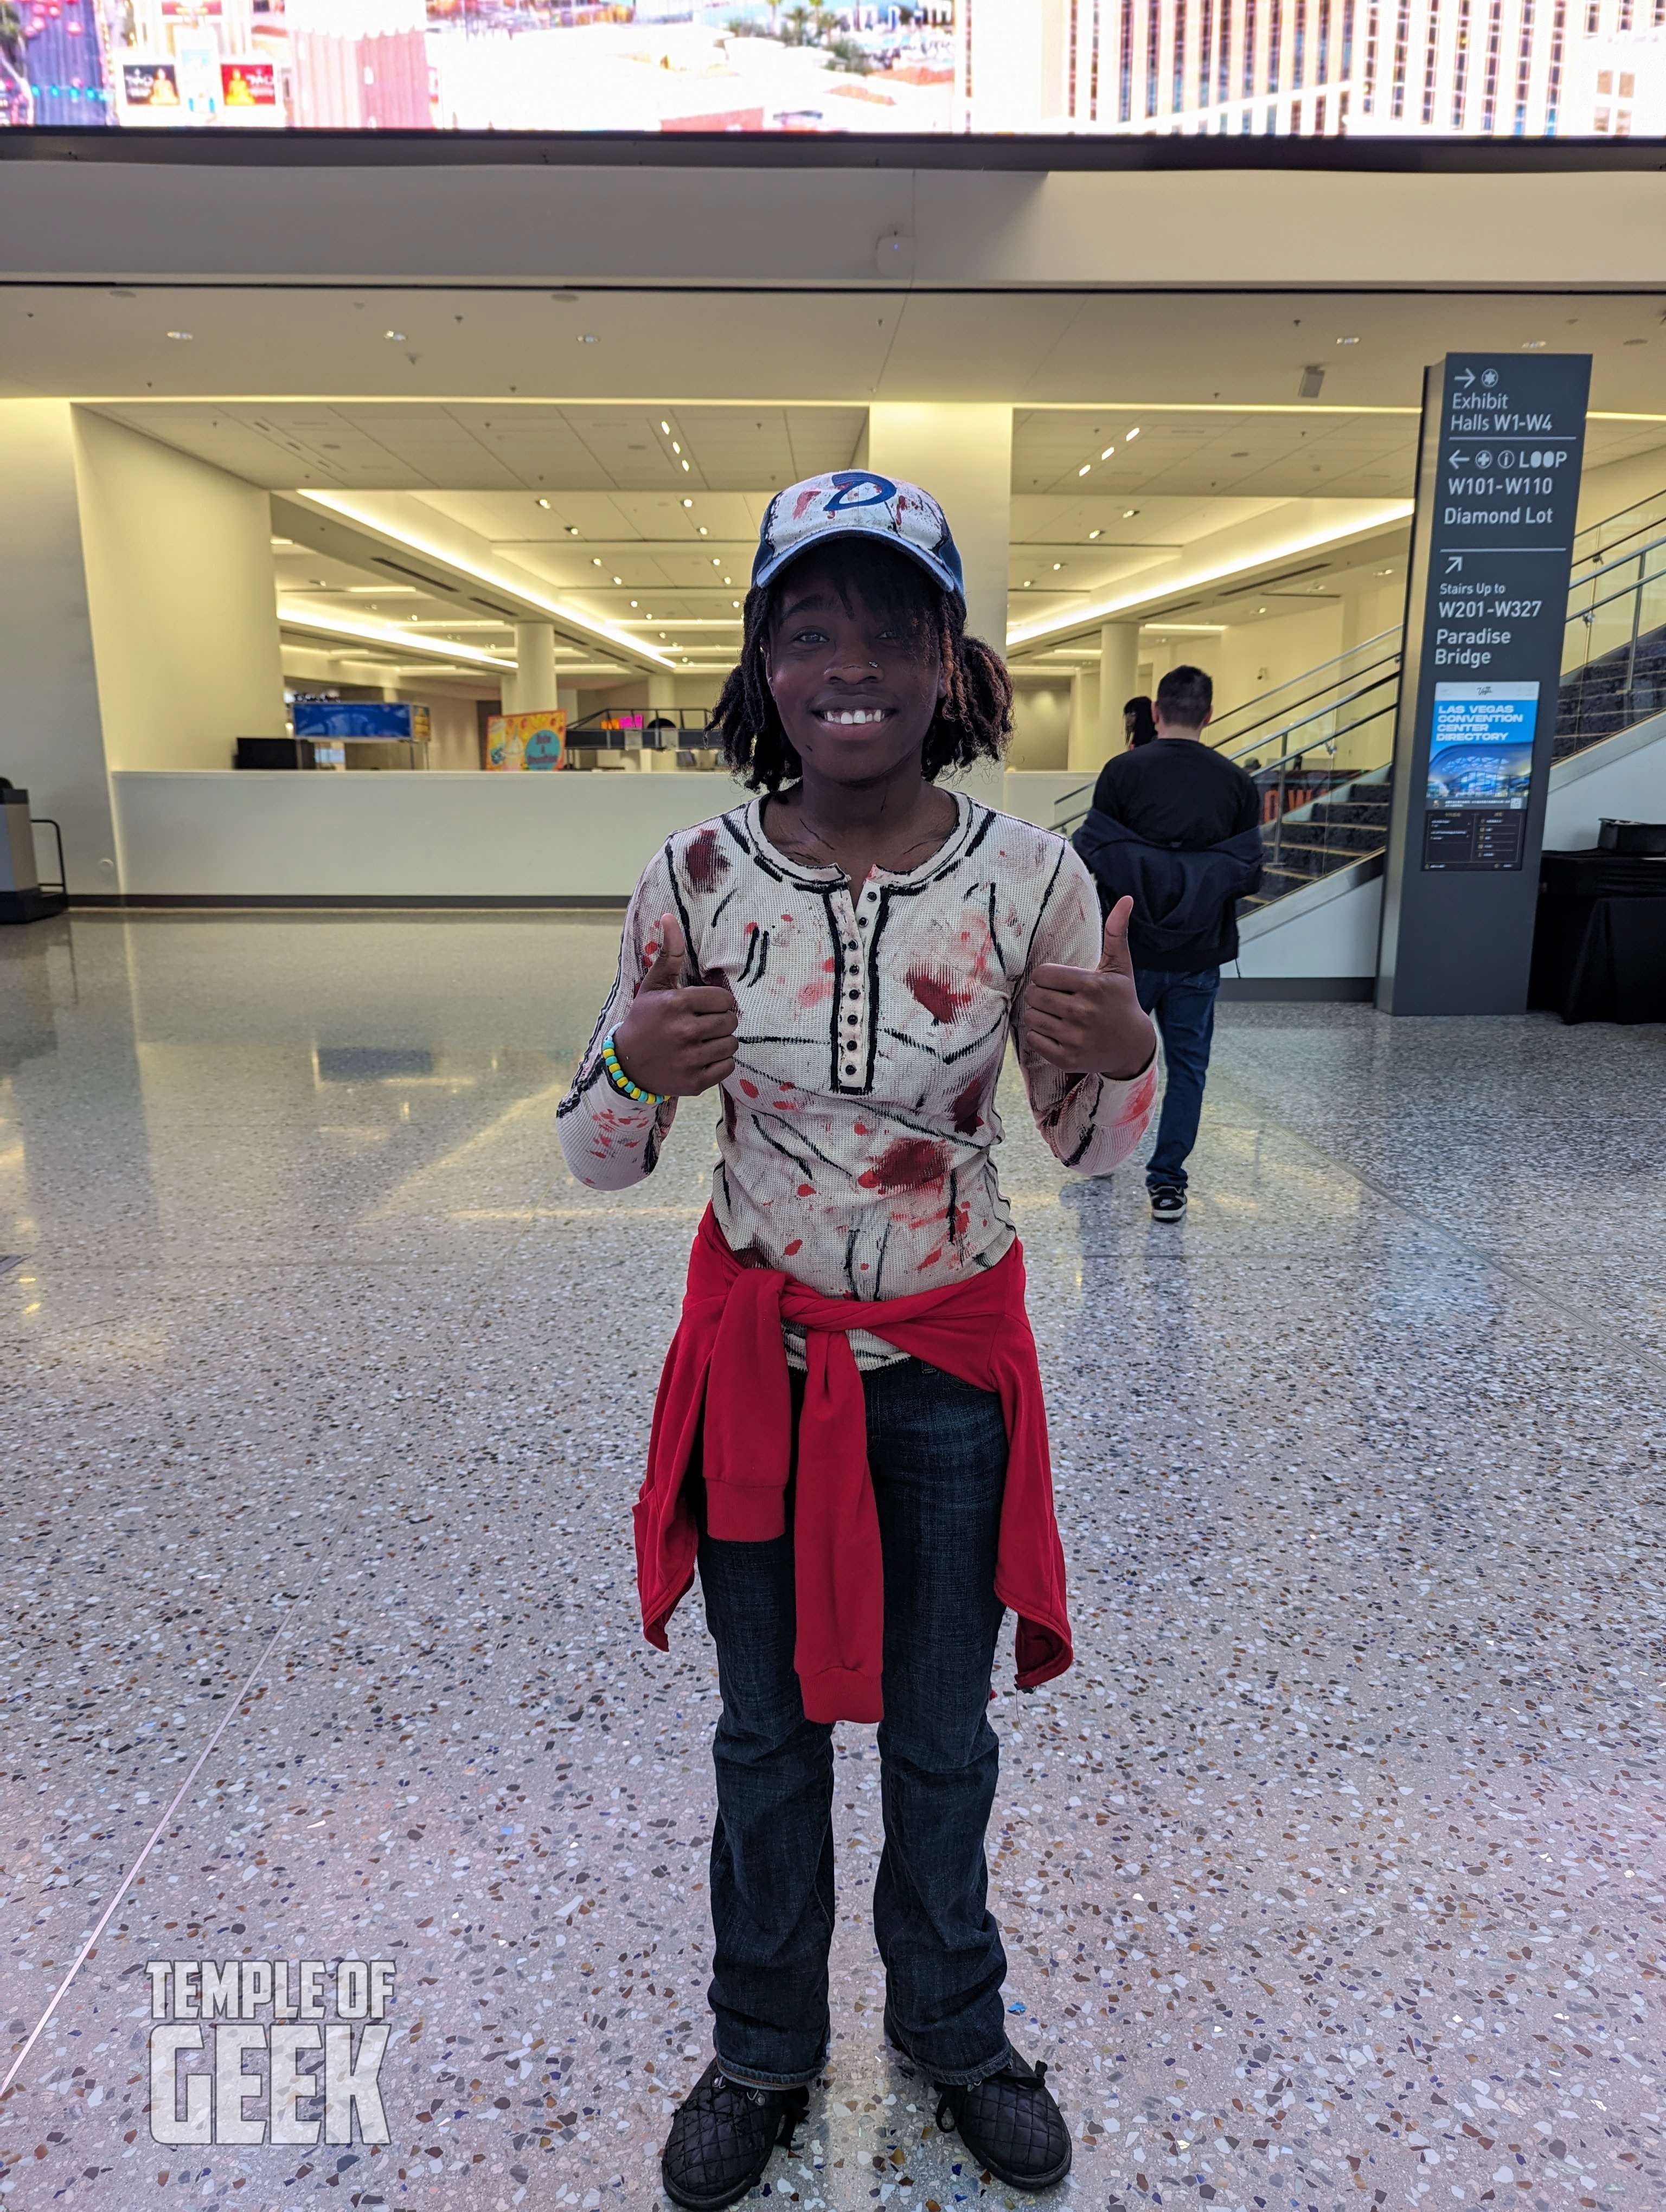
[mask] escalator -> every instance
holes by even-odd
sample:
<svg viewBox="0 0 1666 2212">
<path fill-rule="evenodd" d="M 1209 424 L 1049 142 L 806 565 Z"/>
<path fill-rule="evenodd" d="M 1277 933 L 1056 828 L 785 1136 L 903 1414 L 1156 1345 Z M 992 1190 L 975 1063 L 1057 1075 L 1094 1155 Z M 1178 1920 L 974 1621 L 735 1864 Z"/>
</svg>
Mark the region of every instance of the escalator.
<svg viewBox="0 0 1666 2212">
<path fill-rule="evenodd" d="M 1384 632 L 1211 724 L 1207 741 L 1250 771 L 1263 794 L 1263 833 L 1268 858 L 1261 891 L 1241 908 L 1244 914 L 1271 904 L 1343 869 L 1378 867 L 1388 842 L 1394 734 L 1401 680 L 1401 633 Z M 1575 540 L 1553 757 L 1557 763 L 1666 710 L 1666 491 L 1586 527 Z M 1059 801 L 1053 826 L 1067 836 L 1086 814 L 1092 787 L 1086 783 Z M 1335 767 L 1337 757 L 1378 763 L 1364 769 Z"/>
</svg>

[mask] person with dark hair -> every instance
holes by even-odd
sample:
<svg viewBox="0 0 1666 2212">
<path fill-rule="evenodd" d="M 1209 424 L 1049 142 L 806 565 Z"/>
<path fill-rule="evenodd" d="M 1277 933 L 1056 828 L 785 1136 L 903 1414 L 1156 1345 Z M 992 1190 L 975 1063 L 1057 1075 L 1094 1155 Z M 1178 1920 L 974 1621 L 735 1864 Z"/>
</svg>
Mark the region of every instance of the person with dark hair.
<svg viewBox="0 0 1666 2212">
<path fill-rule="evenodd" d="M 834 1723 L 877 1721 L 885 1839 L 873 1901 L 891 2045 L 936 2084 L 938 2125 L 959 2130 L 968 2159 L 1017 2188 L 1045 2189 L 1069 2169 L 1072 2140 L 1044 2075 L 1007 2042 L 1000 1933 L 988 1907 L 984 1840 L 999 1761 L 988 1711 L 998 1626 L 1012 1608 L 1021 1687 L 1061 1673 L 1072 1655 L 1036 1352 L 1025 1307 L 1022 1255 L 994 1170 L 995 1089 L 1010 1035 L 1040 1133 L 1062 1164 L 1091 1176 L 1131 1153 L 1152 1109 L 1155 1036 L 1133 985 L 1125 899 L 1103 921 L 1088 872 L 1062 841 L 938 784 L 943 771 L 998 757 L 1010 726 L 1011 684 L 995 652 L 968 634 L 958 555 L 937 502 L 908 483 L 845 470 L 778 493 L 765 513 L 740 653 L 715 713 L 728 761 L 757 796 L 714 821 L 674 835 L 646 868 L 627 916 L 617 979 L 557 1120 L 564 1158 L 586 1185 L 623 1189 L 653 1170 L 680 1099 L 719 1091 L 718 1158 L 657 1401 L 635 1532 L 644 1633 L 657 1647 L 697 1570 L 720 1674 L 711 1888 L 714 2056 L 673 2118 L 661 2160 L 665 2191 L 678 2206 L 713 2212 L 746 2194 L 803 2115 L 828 2051 Z"/>
<path fill-rule="evenodd" d="M 1157 734 L 1152 700 L 1148 695 L 1136 695 L 1125 702 L 1123 712 L 1127 745 L 1130 750 L 1152 743 Z"/>
<path fill-rule="evenodd" d="M 1167 1076 L 1157 1138 L 1146 1170 L 1152 1218 L 1167 1223 L 1182 1219 L 1188 1206 L 1188 1160 L 1197 1141 L 1221 965 L 1237 956 L 1237 902 L 1258 887 L 1262 866 L 1260 793 L 1238 765 L 1201 740 L 1213 714 L 1213 682 L 1202 669 L 1187 665 L 1170 669 L 1159 681 L 1155 701 L 1156 742 L 1112 757 L 1097 778 L 1091 810 L 1073 841 L 1099 883 L 1104 902 L 1132 896 L 1131 945 L 1140 1003 L 1153 1015 L 1163 1037 Z"/>
</svg>

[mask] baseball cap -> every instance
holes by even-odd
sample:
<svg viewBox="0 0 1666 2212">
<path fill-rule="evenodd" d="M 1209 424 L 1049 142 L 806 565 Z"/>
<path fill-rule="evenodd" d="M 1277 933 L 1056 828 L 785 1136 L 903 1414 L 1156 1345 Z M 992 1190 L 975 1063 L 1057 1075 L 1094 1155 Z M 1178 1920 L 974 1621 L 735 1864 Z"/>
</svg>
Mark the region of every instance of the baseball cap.
<svg viewBox="0 0 1666 2212">
<path fill-rule="evenodd" d="M 964 599 L 962 563 L 942 509 L 930 495 L 913 484 L 870 471 L 843 469 L 809 478 L 774 495 L 765 513 L 751 575 L 752 586 L 763 586 L 800 555 L 839 537 L 867 537 L 892 546 L 926 569 L 942 587 Z"/>
</svg>

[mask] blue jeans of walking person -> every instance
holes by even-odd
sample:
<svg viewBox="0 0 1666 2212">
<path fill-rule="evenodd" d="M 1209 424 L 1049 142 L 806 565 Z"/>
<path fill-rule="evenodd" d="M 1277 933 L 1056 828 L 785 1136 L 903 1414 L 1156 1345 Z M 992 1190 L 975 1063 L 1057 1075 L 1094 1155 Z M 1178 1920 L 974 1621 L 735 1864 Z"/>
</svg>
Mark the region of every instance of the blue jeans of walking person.
<svg viewBox="0 0 1666 2212">
<path fill-rule="evenodd" d="M 1140 1006 L 1154 1020 L 1162 1036 L 1166 1076 L 1156 1143 L 1146 1165 L 1146 1186 L 1152 1191 L 1163 1187 L 1188 1188 L 1186 1163 L 1196 1143 L 1210 1054 L 1220 969 L 1215 967 L 1184 973 L 1135 968 L 1134 981 Z"/>
<path fill-rule="evenodd" d="M 874 1929 L 887 1979 L 885 2026 L 896 2042 L 939 2082 L 977 2082 L 1006 2063 L 1004 1946 L 988 1904 L 984 1840 L 998 1773 L 998 1743 L 987 1716 L 1000 1607 L 993 1586 L 1008 1444 L 999 1398 L 912 1359 L 865 1374 L 868 1453 L 879 1514 L 885 1587 L 879 1800 L 885 1838 L 873 1893 Z M 705 1534 L 703 1488 L 696 1481 L 700 1577 L 708 1623 L 717 1647 L 722 1710 L 714 1741 L 717 1807 L 709 1868 L 715 1954 L 710 1994 L 718 2063 L 735 2079 L 757 2086 L 796 2087 L 818 2078 L 830 2038 L 828 1956 L 835 1917 L 832 1726 L 806 1720 L 793 1661 L 795 1633 L 791 1488 L 787 1534 L 769 1542 L 717 1541 Z M 802 1376 L 793 1375 L 794 1414 L 802 1398 Z"/>
</svg>

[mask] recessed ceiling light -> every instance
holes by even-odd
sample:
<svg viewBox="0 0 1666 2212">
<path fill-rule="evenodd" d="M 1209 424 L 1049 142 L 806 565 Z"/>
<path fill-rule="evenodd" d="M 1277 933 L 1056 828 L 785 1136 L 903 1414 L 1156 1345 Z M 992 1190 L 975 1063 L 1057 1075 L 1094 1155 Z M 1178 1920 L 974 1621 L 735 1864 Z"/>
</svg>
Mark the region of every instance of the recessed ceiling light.
<svg viewBox="0 0 1666 2212">
<path fill-rule="evenodd" d="M 537 506 L 541 509 L 549 510 L 550 507 L 550 502 L 548 498 L 539 497 L 536 501 Z"/>
<path fill-rule="evenodd" d="M 612 581 L 615 586 L 621 586 L 623 580 L 621 576 L 615 574 L 612 578 Z"/>
<path fill-rule="evenodd" d="M 690 465 L 688 459 L 684 457 L 680 465 L 684 472 L 690 472 Z"/>
<path fill-rule="evenodd" d="M 661 432 L 669 436 L 670 434 L 670 424 L 663 419 L 660 423 Z"/>
<path fill-rule="evenodd" d="M 711 565 L 721 568 L 721 559 L 714 556 Z"/>
<path fill-rule="evenodd" d="M 682 450 L 680 442 L 673 439 L 672 442 L 672 448 L 674 454 L 681 455 Z"/>
<path fill-rule="evenodd" d="M 591 565 L 600 568 L 603 564 L 598 556 L 591 556 Z"/>
<path fill-rule="evenodd" d="M 1091 471 L 1091 463 L 1081 465 L 1078 471 L 1079 477 L 1084 477 Z"/>
<path fill-rule="evenodd" d="M 576 538 L 581 534 L 576 526 L 565 526 L 567 535 Z"/>
<path fill-rule="evenodd" d="M 1392 568 L 1385 568 L 1374 572 L 1379 576 L 1384 576 L 1390 575 L 1393 572 Z"/>
<path fill-rule="evenodd" d="M 709 533 L 707 526 L 697 526 L 697 534 L 707 537 Z"/>
<path fill-rule="evenodd" d="M 593 344 L 599 342 L 597 335 L 593 333 L 579 334 L 577 342 L 587 344 Z"/>
<path fill-rule="evenodd" d="M 1139 426 L 1135 426 L 1127 430 L 1124 434 L 1123 442 L 1128 442 L 1140 436 L 1141 433 Z"/>
<path fill-rule="evenodd" d="M 1021 588 L 1030 588 L 1031 585 L 1032 580 L 1029 579 L 1022 580 Z"/>
<path fill-rule="evenodd" d="M 171 330 L 165 334 L 169 340 L 178 342 L 187 342 L 192 339 L 194 334 L 188 331 Z"/>
<path fill-rule="evenodd" d="M 1343 336 L 1336 338 L 1335 343 L 1338 346 L 1349 346 L 1357 345 L 1359 342 L 1358 336 Z"/>
<path fill-rule="evenodd" d="M 1523 342 L 1522 349 L 1544 349 L 1547 342 L 1541 339 Z"/>
<path fill-rule="evenodd" d="M 1098 539 L 1102 534 L 1101 529 L 1095 529 L 1087 533 L 1090 541 Z"/>
<path fill-rule="evenodd" d="M 630 607 L 635 608 L 638 607 L 639 602 L 633 599 L 629 603 Z"/>
<path fill-rule="evenodd" d="M 1104 461 L 1113 457 L 1116 450 L 1115 445 L 1111 445 L 1104 449 L 1099 458 Z"/>
<path fill-rule="evenodd" d="M 389 329 L 385 333 L 385 338 L 389 341 L 401 343 L 405 342 L 406 334 L 403 331 Z"/>
<path fill-rule="evenodd" d="M 731 585 L 733 580 L 731 577 L 727 575 L 724 575 L 722 579 L 723 583 L 727 586 Z"/>
<path fill-rule="evenodd" d="M 1056 562 L 1052 564 L 1053 570 L 1056 573 L 1061 570 L 1063 563 Z"/>
<path fill-rule="evenodd" d="M 739 610 L 742 603 L 738 600 L 732 600 L 732 608 Z"/>
<path fill-rule="evenodd" d="M 684 509 L 690 509 L 694 503 L 691 498 L 686 496 L 682 499 L 680 503 Z"/>
<path fill-rule="evenodd" d="M 1122 519 L 1131 519 L 1138 514 L 1140 511 L 1137 507 L 1122 510 Z"/>
</svg>

